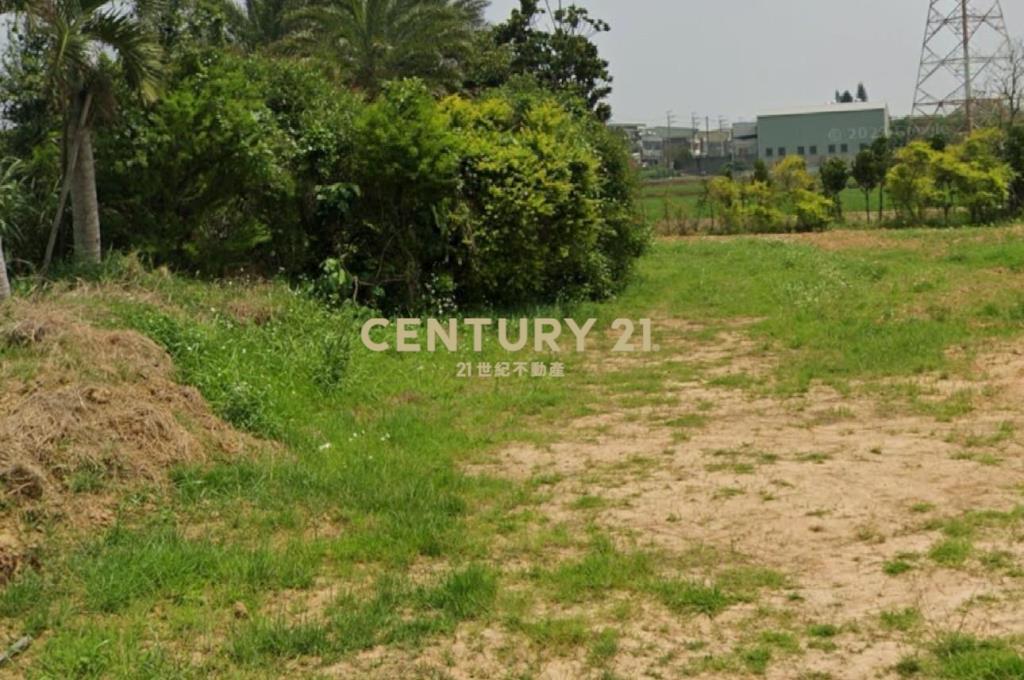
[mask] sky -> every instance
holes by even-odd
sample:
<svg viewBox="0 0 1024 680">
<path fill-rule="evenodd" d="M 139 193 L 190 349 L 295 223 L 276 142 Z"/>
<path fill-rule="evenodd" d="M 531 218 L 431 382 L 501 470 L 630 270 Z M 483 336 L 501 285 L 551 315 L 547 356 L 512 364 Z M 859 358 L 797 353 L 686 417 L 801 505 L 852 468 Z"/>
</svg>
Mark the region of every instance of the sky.
<svg viewBox="0 0 1024 680">
<path fill-rule="evenodd" d="M 666 111 L 674 111 L 676 125 L 689 126 L 693 115 L 710 116 L 713 129 L 721 116 L 730 121 L 753 120 L 759 112 L 826 103 L 833 99 L 836 89 L 854 91 L 859 81 L 865 83 L 872 102 L 887 102 L 893 115 L 906 115 L 912 106 L 929 0 L 574 0 L 611 25 L 611 31 L 597 39 L 603 57 L 609 61 L 614 80 L 611 101 L 615 121 L 665 125 Z M 1002 0 L 1010 35 L 1024 34 L 1024 0 Z M 492 22 L 504 19 L 519 0 L 493 0 L 487 15 Z"/>
<path fill-rule="evenodd" d="M 611 31 L 596 38 L 603 56 L 609 61 L 614 80 L 611 101 L 615 121 L 665 125 L 667 111 L 674 112 L 674 125 L 690 126 L 693 115 L 710 118 L 713 129 L 722 117 L 726 121 L 753 120 L 759 112 L 830 102 L 837 89 L 854 91 L 859 81 L 865 83 L 872 101 L 887 103 L 893 115 L 906 115 L 911 109 L 929 0 L 574 0 L 611 25 Z M 1001 0 L 1011 36 L 1024 36 L 1024 0 Z M 495 22 L 505 19 L 519 0 L 492 0 L 486 18 Z"/>
</svg>

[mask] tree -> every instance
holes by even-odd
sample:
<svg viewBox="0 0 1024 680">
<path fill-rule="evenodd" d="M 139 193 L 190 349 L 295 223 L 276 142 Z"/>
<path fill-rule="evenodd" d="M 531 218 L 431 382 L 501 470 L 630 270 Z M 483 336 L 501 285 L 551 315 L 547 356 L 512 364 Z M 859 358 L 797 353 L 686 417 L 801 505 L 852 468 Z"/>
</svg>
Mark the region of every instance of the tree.
<svg viewBox="0 0 1024 680">
<path fill-rule="evenodd" d="M 957 156 L 954 148 L 936 153 L 933 160 L 933 170 L 936 192 L 936 200 L 939 206 L 943 211 L 943 219 L 944 225 L 948 226 L 951 210 L 958 204 L 958 192 L 964 185 L 969 169 Z"/>
<path fill-rule="evenodd" d="M 884 136 L 880 136 L 873 141 L 870 147 L 875 159 L 877 178 L 877 183 L 880 191 L 878 217 L 880 223 L 884 217 L 885 197 L 889 171 L 894 161 L 894 151 L 890 138 Z"/>
<path fill-rule="evenodd" d="M 1011 184 L 1011 208 L 1016 211 L 1020 211 L 1024 206 L 1024 125 L 1017 124 L 1008 130 L 1006 142 L 1003 149 L 1003 159 L 1011 168 L 1014 172 L 1014 178 Z"/>
<path fill-rule="evenodd" d="M 288 29 L 287 19 L 291 3 L 287 0 L 245 0 L 241 6 L 233 0 L 227 0 L 223 5 L 223 10 L 231 21 L 233 29 L 242 43 L 250 47 L 261 47 L 273 44 L 281 40 L 287 35 Z"/>
<path fill-rule="evenodd" d="M 868 102 L 869 100 L 867 89 L 863 83 L 858 83 L 857 89 L 856 100 L 859 102 Z"/>
<path fill-rule="evenodd" d="M 13 220 L 23 196 L 21 189 L 19 175 L 21 163 L 14 158 L 0 165 L 0 302 L 10 297 L 11 293 L 3 244 L 4 237 L 11 235 L 14 230 L 14 224 Z"/>
<path fill-rule="evenodd" d="M 925 142 L 915 141 L 895 154 L 895 163 L 887 174 L 887 183 L 890 187 L 891 194 L 894 204 L 905 222 L 913 222 L 919 224 L 925 221 L 927 207 L 935 202 L 937 191 L 933 170 L 933 164 L 938 153 Z"/>
<path fill-rule="evenodd" d="M 611 107 L 604 101 L 611 92 L 611 78 L 607 61 L 601 58 L 597 47 L 592 40 L 593 36 L 610 30 L 609 24 L 601 20 L 591 17 L 586 9 L 573 5 L 558 8 L 549 14 L 550 23 L 547 27 L 541 27 L 541 17 L 549 13 L 540 8 L 538 0 L 520 0 L 520 8 L 513 10 L 507 21 L 495 27 L 494 35 L 497 45 L 510 47 L 512 51 L 510 73 L 531 76 L 553 91 L 567 91 L 581 98 L 600 120 L 605 122 L 611 118 Z"/>
<path fill-rule="evenodd" d="M 865 196 L 865 209 L 867 222 L 870 223 L 870 195 L 879 185 L 879 175 L 877 158 L 871 149 L 867 148 L 858 153 L 851 168 L 851 175 Z"/>
<path fill-rule="evenodd" d="M 851 103 L 855 102 L 853 94 L 848 90 L 844 90 L 837 99 L 837 103 Z"/>
<path fill-rule="evenodd" d="M 814 185 L 814 180 L 807 171 L 804 159 L 798 156 L 789 155 L 771 169 L 771 178 L 773 187 L 784 194 L 791 194 L 799 190 L 811 190 Z"/>
<path fill-rule="evenodd" d="M 731 178 L 724 176 L 716 176 L 704 182 L 705 198 L 711 214 L 713 224 L 716 218 L 716 213 L 721 216 L 722 222 L 725 226 L 735 226 L 735 215 L 741 196 L 740 188 Z"/>
<path fill-rule="evenodd" d="M 825 195 L 832 200 L 834 214 L 837 219 L 842 220 L 842 213 L 841 192 L 846 189 L 850 176 L 850 170 L 847 164 L 842 158 L 833 157 L 826 160 L 820 167 L 819 176 Z"/>
<path fill-rule="evenodd" d="M 112 109 L 114 90 L 119 81 L 130 91 L 148 99 L 155 98 L 156 84 L 161 71 L 160 52 L 156 41 L 133 10 L 112 7 L 100 0 L 29 0 L 21 10 L 26 16 L 25 26 L 44 42 L 48 65 L 47 88 L 64 119 L 63 144 L 64 164 L 62 198 L 54 224 L 59 224 L 65 198 L 70 191 L 73 215 L 75 254 L 80 261 L 94 263 L 101 259 L 100 221 L 95 179 L 95 162 L 93 148 L 93 129 L 101 114 Z M 117 63 L 111 63 L 110 54 L 117 54 Z"/>
<path fill-rule="evenodd" d="M 963 204 L 968 210 L 974 224 L 991 222 L 1004 210 L 1010 198 L 1014 172 L 1012 168 L 1002 157 L 1002 148 L 1005 142 L 1005 134 L 997 128 L 978 129 L 959 144 L 949 148 L 946 152 L 964 167 L 957 177 L 957 190 Z"/>
<path fill-rule="evenodd" d="M 761 159 L 759 158 L 755 160 L 753 171 L 753 177 L 754 181 L 760 182 L 766 185 L 769 183 L 770 179 L 769 171 L 766 163 Z"/>
<path fill-rule="evenodd" d="M 1006 49 L 1002 68 L 995 75 L 994 89 L 1003 101 L 1005 108 L 1004 124 L 1008 127 L 1013 127 L 1016 123 L 1024 106 L 1024 40 L 1019 38 L 1010 42 Z"/>
<path fill-rule="evenodd" d="M 386 81 L 409 77 L 420 78 L 433 89 L 454 91 L 462 81 L 462 67 L 474 46 L 474 36 L 483 24 L 483 11 L 487 0 L 311 0 L 311 4 L 289 13 L 286 43 L 294 51 L 341 64 L 342 77 L 353 87 L 376 97 Z"/>
</svg>

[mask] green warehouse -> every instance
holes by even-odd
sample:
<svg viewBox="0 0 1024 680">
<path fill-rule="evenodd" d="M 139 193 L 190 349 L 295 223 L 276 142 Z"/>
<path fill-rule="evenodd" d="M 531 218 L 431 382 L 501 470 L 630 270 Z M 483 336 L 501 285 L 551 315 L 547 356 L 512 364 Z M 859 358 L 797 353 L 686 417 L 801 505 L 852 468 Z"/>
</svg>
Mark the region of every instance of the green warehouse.
<svg viewBox="0 0 1024 680">
<path fill-rule="evenodd" d="M 770 166 L 788 155 L 796 155 L 804 157 L 809 167 L 818 167 L 823 160 L 835 156 L 851 161 L 861 149 L 866 148 L 873 140 L 890 132 L 890 115 L 884 104 L 858 102 L 799 108 L 767 113 L 758 116 L 757 131 L 758 157 Z"/>
</svg>

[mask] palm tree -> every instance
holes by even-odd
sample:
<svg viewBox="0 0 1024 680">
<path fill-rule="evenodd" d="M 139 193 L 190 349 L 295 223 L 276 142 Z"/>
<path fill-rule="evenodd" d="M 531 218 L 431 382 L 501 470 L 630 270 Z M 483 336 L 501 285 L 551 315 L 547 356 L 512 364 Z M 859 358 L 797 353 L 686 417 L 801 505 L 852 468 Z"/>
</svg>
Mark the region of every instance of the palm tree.
<svg viewBox="0 0 1024 680">
<path fill-rule="evenodd" d="M 12 234 L 14 229 L 13 217 L 16 213 L 17 208 L 23 199 L 22 188 L 19 176 L 21 163 L 15 158 L 0 164 L 0 302 L 10 297 L 11 291 L 9 280 L 7 274 L 6 261 L 3 248 L 3 238 Z"/>
<path fill-rule="evenodd" d="M 222 6 L 241 42 L 250 48 L 265 47 L 276 43 L 286 36 L 286 17 L 292 0 L 245 0 L 241 6 L 234 0 L 224 0 Z"/>
<path fill-rule="evenodd" d="M 27 29 L 42 37 L 46 43 L 47 73 L 49 90 L 65 119 L 63 141 L 64 167 L 61 197 L 44 268 L 48 264 L 56 231 L 69 191 L 72 202 L 75 254 L 80 261 L 95 263 L 101 259 L 99 208 L 96 194 L 93 131 L 99 111 L 112 105 L 114 80 L 121 77 L 130 90 L 148 99 L 153 99 L 161 67 L 159 44 L 134 11 L 102 0 L 23 0 L 18 7 Z"/>
<path fill-rule="evenodd" d="M 351 85 L 372 95 L 378 92 L 384 81 L 405 77 L 419 77 L 433 86 L 454 87 L 459 81 L 460 62 L 472 48 L 473 33 L 483 25 L 483 12 L 488 0 L 313 0 L 310 4 L 288 14 L 288 42 L 300 51 L 338 61 Z"/>
</svg>

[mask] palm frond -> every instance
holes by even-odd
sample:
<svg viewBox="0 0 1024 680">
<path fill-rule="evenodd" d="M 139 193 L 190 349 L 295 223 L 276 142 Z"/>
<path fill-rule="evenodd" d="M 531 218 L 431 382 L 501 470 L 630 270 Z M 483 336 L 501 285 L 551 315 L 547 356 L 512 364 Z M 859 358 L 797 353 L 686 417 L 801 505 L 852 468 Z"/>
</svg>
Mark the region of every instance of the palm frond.
<svg viewBox="0 0 1024 680">
<path fill-rule="evenodd" d="M 310 4 L 288 13 L 286 17 L 286 43 L 295 51 L 319 55 L 344 64 L 351 83 L 358 88 L 374 91 L 386 80 L 403 77 L 416 76 L 438 83 L 455 82 L 461 56 L 467 53 L 475 31 L 482 25 L 486 0 L 313 0 Z"/>
<path fill-rule="evenodd" d="M 111 10 L 102 10 L 93 13 L 83 26 L 81 32 L 116 52 L 129 85 L 140 92 L 144 98 L 153 99 L 162 74 L 161 52 L 157 42 L 141 23 L 131 16 Z"/>
</svg>

